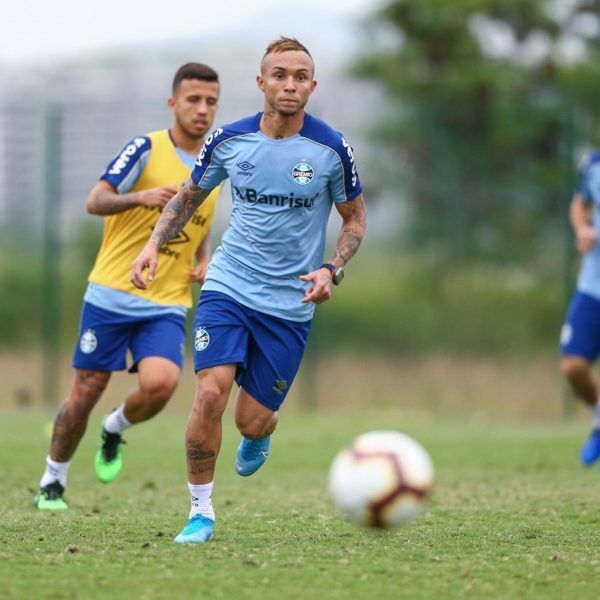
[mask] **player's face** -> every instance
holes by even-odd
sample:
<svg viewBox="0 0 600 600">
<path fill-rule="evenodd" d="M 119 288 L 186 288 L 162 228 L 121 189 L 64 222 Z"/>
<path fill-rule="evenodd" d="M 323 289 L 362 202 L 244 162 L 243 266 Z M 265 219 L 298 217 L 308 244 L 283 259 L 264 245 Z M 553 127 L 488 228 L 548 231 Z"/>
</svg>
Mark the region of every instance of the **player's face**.
<svg viewBox="0 0 600 600">
<path fill-rule="evenodd" d="M 279 53 L 271 53 L 265 57 L 261 66 L 261 75 L 257 76 L 257 81 L 260 89 L 264 92 L 267 107 L 272 109 L 281 114 L 288 116 L 292 115 L 303 109 L 317 84 L 314 78 L 314 65 L 310 56 L 301 51 L 288 51 Z"/>
<path fill-rule="evenodd" d="M 180 128 L 188 135 L 193 138 L 203 138 L 211 128 L 218 107 L 219 89 L 219 84 L 215 82 L 208 82 L 195 79 L 184 79 L 180 83 L 173 96 L 169 99 L 168 103 Z"/>
</svg>

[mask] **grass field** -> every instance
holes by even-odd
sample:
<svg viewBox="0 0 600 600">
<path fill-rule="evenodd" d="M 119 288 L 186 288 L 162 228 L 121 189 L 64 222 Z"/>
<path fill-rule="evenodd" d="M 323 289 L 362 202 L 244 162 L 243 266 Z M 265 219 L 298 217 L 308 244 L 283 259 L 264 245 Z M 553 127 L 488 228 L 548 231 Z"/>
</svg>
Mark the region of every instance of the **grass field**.
<svg viewBox="0 0 600 600">
<path fill-rule="evenodd" d="M 0 598 L 156 598 L 179 597 L 218 598 L 497 598 L 597 598 L 600 575 L 600 472 L 578 468 L 577 452 L 586 427 L 579 421 L 537 423 L 434 418 L 431 414 L 410 414 L 386 411 L 304 414 L 291 411 L 284 415 L 267 466 L 249 480 L 238 477 L 232 469 L 237 436 L 228 420 L 214 497 L 218 524 L 215 540 L 203 546 L 183 547 L 171 543 L 185 520 L 188 504 L 181 437 L 186 417 L 184 411 L 169 411 L 154 421 L 128 432 L 124 472 L 110 487 L 95 482 L 92 469 L 98 421 L 93 422 L 72 466 L 67 497 L 71 507 L 67 514 L 39 514 L 31 504 L 48 445 L 47 416 L 37 413 L 5 411 L 0 414 L 1 485 L 3 504 L 0 519 Z M 402 430 L 419 439 L 429 449 L 438 471 L 435 492 L 424 516 L 407 529 L 396 532 L 363 531 L 345 522 L 329 502 L 325 487 L 328 466 L 335 452 L 358 432 L 381 427 Z"/>
</svg>

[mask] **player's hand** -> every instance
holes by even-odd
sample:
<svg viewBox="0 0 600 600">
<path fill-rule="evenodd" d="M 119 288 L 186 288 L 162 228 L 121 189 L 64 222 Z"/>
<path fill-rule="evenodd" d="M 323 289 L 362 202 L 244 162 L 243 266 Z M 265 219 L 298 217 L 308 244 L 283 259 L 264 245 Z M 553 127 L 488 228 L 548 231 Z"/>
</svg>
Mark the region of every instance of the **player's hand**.
<svg viewBox="0 0 600 600">
<path fill-rule="evenodd" d="M 144 290 L 148 290 L 148 282 L 152 282 L 154 280 L 156 271 L 158 264 L 158 253 L 156 248 L 151 244 L 147 244 L 140 253 L 133 263 L 131 270 L 130 281 L 139 289 Z M 148 268 L 147 282 L 144 276 L 144 271 Z"/>
<path fill-rule="evenodd" d="M 163 208 L 168 202 L 178 191 L 175 185 L 169 186 L 162 186 L 138 192 L 138 201 L 141 206 L 146 206 L 152 208 Z"/>
<path fill-rule="evenodd" d="M 190 277 L 191 281 L 198 283 L 202 285 L 205 279 L 208 265 L 208 260 L 204 261 L 200 261 L 194 268 L 191 273 Z"/>
<path fill-rule="evenodd" d="M 583 254 L 588 252 L 594 248 L 597 242 L 598 234 L 594 227 L 587 225 L 583 225 L 578 228 L 575 233 L 577 250 Z"/>
<path fill-rule="evenodd" d="M 306 290 L 305 297 L 300 301 L 303 303 L 313 302 L 318 305 L 330 299 L 331 298 L 333 285 L 332 279 L 332 275 L 328 268 L 322 268 L 299 277 L 303 281 L 312 282 L 313 285 Z"/>
</svg>

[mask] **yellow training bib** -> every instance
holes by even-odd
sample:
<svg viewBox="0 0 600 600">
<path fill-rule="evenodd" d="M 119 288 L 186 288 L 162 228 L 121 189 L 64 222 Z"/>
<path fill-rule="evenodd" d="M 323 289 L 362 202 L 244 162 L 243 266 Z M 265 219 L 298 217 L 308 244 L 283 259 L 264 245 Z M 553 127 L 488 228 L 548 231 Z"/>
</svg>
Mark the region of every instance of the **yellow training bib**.
<svg viewBox="0 0 600 600">
<path fill-rule="evenodd" d="M 180 233 L 159 250 L 159 263 L 155 279 L 146 291 L 137 289 L 130 281 L 131 265 L 148 240 L 161 212 L 159 208 L 138 207 L 104 218 L 104 227 L 102 243 L 88 281 L 130 293 L 159 304 L 192 306 L 190 275 L 193 268 L 195 252 L 209 231 L 213 220 L 219 188 L 216 188 L 196 211 Z M 190 177 L 190 169 L 180 159 L 167 129 L 147 134 L 151 141 L 151 151 L 146 165 L 131 192 L 175 184 L 178 188 Z"/>
</svg>

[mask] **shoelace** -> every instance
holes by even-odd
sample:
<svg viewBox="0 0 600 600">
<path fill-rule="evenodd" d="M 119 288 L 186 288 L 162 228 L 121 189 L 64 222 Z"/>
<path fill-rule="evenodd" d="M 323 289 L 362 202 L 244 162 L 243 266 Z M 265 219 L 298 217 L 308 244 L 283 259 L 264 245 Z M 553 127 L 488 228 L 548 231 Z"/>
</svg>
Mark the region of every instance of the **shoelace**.
<svg viewBox="0 0 600 600">
<path fill-rule="evenodd" d="M 247 459 L 251 460 L 256 458 L 260 456 L 268 456 L 270 450 L 265 450 L 263 445 L 261 445 L 258 440 L 253 443 L 247 442 L 244 444 L 243 453 Z"/>
<path fill-rule="evenodd" d="M 103 436 L 102 453 L 106 462 L 110 462 L 114 460 L 117 456 L 118 448 L 120 444 L 126 444 L 125 440 L 123 440 L 120 434 L 108 432 L 109 431 L 103 430 Z"/>
<path fill-rule="evenodd" d="M 56 481 L 43 488 L 42 492 L 47 500 L 55 500 L 61 498 L 63 494 L 64 490 L 61 484 L 57 481 Z"/>
</svg>

